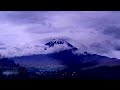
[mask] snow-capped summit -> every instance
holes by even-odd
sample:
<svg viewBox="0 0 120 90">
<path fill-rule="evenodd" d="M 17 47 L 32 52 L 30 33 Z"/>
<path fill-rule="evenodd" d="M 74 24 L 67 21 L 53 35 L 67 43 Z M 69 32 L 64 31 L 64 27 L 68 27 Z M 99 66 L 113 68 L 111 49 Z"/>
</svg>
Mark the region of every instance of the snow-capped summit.
<svg viewBox="0 0 120 90">
<path fill-rule="evenodd" d="M 53 40 L 45 44 L 45 45 L 49 45 L 47 46 L 52 47 L 56 44 L 64 44 L 66 42 L 62 39 L 53 39 Z"/>
<path fill-rule="evenodd" d="M 78 49 L 66 41 L 62 39 L 54 39 L 45 44 L 47 46 L 50 48 L 53 47 L 60 47 L 64 48 L 61 46 L 65 46 L 63 47 L 67 46 L 65 47 L 73 50 L 77 50 Z"/>
</svg>

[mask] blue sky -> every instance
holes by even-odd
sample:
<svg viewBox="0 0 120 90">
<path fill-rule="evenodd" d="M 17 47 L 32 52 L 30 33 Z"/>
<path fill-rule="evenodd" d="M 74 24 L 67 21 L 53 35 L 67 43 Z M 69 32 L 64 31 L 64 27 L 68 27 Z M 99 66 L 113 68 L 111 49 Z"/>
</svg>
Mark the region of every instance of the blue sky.
<svg viewBox="0 0 120 90">
<path fill-rule="evenodd" d="M 24 46 L 36 44 L 39 45 L 43 44 L 50 39 L 55 38 L 63 38 L 67 40 L 75 46 L 82 50 L 97 54 L 104 55 L 111 57 L 120 58 L 119 53 L 120 55 L 120 22 L 119 18 L 120 16 L 120 12 L 118 11 L 1 11 L 0 14 L 0 52 L 3 53 L 3 49 L 1 48 L 6 48 L 8 49 L 4 49 L 4 54 L 12 49 L 9 48 L 13 47 L 17 47 L 23 49 Z M 34 48 L 33 52 L 33 54 L 35 50 Z"/>
</svg>

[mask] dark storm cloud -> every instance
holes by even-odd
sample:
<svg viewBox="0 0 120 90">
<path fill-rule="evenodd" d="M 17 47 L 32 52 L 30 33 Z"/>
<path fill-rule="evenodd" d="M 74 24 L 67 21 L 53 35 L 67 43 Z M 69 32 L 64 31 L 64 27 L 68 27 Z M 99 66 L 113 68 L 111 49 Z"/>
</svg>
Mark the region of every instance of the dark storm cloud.
<svg viewBox="0 0 120 90">
<path fill-rule="evenodd" d="M 120 46 L 115 46 L 115 50 L 120 51 Z"/>
<path fill-rule="evenodd" d="M 120 39 L 120 27 L 114 26 L 108 26 L 110 27 L 106 27 L 103 32 L 104 34 L 111 35 L 117 39 Z"/>
</svg>

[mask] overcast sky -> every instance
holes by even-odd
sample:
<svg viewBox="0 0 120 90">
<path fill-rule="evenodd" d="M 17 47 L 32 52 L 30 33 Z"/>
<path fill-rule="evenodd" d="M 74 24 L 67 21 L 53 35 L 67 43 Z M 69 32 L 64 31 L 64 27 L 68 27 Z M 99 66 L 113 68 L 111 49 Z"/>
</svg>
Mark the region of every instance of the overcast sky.
<svg viewBox="0 0 120 90">
<path fill-rule="evenodd" d="M 0 51 L 7 48 L 28 45 L 39 44 L 37 45 L 43 44 L 47 41 L 54 38 L 63 38 L 71 43 L 78 48 L 89 52 L 116 58 L 120 58 L 120 12 L 118 11 L 0 11 Z"/>
</svg>

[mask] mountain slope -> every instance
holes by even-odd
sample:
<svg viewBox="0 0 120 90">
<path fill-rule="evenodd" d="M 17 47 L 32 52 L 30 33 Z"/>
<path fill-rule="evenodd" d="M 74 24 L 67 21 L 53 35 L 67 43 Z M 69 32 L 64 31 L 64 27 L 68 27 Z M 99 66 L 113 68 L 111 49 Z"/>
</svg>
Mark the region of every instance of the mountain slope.
<svg viewBox="0 0 120 90">
<path fill-rule="evenodd" d="M 39 65 L 37 66 L 42 65 L 57 65 L 55 64 L 59 65 L 59 64 L 68 66 L 69 67 L 83 68 L 86 67 L 103 66 L 109 66 L 120 65 L 120 60 L 112 58 L 109 58 L 107 57 L 94 54 L 84 54 L 78 55 L 72 54 L 74 53 L 70 50 L 63 50 L 65 51 L 56 52 L 58 53 L 45 54 L 33 55 L 29 56 L 25 56 L 12 58 L 14 60 L 18 63 L 26 65 L 32 65 L 34 66 Z"/>
</svg>

